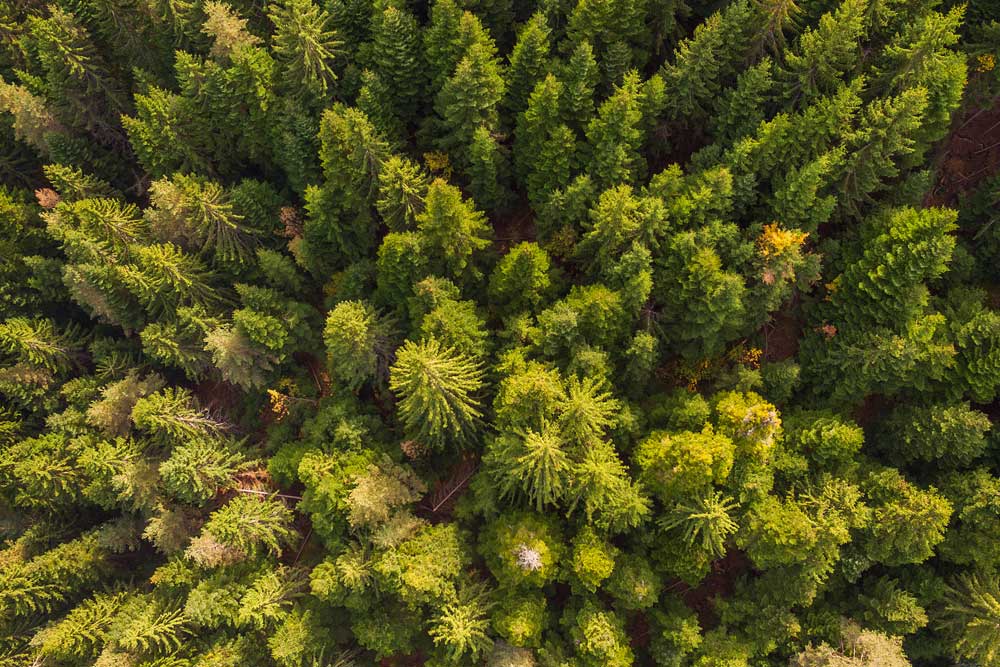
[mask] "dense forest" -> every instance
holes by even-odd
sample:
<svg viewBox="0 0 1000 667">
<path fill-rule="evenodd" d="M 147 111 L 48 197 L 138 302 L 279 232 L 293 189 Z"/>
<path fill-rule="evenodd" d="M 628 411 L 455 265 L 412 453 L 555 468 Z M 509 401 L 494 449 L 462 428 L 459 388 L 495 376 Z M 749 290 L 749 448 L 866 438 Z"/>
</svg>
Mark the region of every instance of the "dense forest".
<svg viewBox="0 0 1000 667">
<path fill-rule="evenodd" d="M 391 0 L 0 0 L 0 667 L 817 667 L 1000 666 L 1000 3 L 978 0 Z"/>
</svg>

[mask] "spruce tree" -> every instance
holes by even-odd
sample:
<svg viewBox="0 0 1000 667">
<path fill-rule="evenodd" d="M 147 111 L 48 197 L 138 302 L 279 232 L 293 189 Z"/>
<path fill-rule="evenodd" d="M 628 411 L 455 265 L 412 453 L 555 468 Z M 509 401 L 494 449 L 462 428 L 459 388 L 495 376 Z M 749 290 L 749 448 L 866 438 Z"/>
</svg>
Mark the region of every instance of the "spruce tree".
<svg viewBox="0 0 1000 667">
<path fill-rule="evenodd" d="M 425 95 L 425 82 L 424 59 L 421 49 L 419 28 L 416 19 L 405 9 L 390 6 L 374 19 L 372 28 L 373 56 L 375 70 L 391 95 L 394 111 L 405 124 L 413 123 L 418 105 Z"/>
<path fill-rule="evenodd" d="M 391 347 L 388 326 L 369 304 L 355 301 L 346 301 L 338 304 L 328 315 L 324 335 L 332 372 L 337 379 L 343 382 L 351 389 L 356 390 L 366 381 L 373 381 L 378 385 L 384 383 L 388 376 L 388 364 Z"/>
<path fill-rule="evenodd" d="M 551 68 L 549 56 L 550 45 L 549 38 L 551 32 L 543 14 L 535 13 L 520 30 L 517 42 L 509 55 L 507 72 L 505 77 L 508 83 L 503 104 L 504 110 L 509 117 L 515 118 L 527 108 L 529 96 L 537 84 Z"/>
<path fill-rule="evenodd" d="M 323 100 L 336 77 L 331 64 L 343 44 L 331 26 L 330 16 L 310 0 L 281 0 L 272 6 L 269 16 L 275 27 L 273 46 L 276 56 L 282 67 L 282 85 L 292 94 L 304 100 Z"/>
<path fill-rule="evenodd" d="M 597 115 L 589 124 L 586 132 L 591 159 L 593 165 L 591 175 L 599 189 L 625 183 L 629 183 L 645 175 L 645 163 L 639 152 L 643 137 L 640 128 L 642 119 L 639 75 L 632 71 L 607 100 L 601 104 Z"/>
<path fill-rule="evenodd" d="M 469 358 L 442 347 L 435 339 L 429 339 L 420 343 L 407 342 L 398 351 L 390 375 L 390 388 L 398 396 L 400 415 L 408 435 L 429 448 L 441 449 L 449 444 L 461 446 L 477 440 L 482 414 L 477 394 L 483 386 L 482 375 L 476 363 Z"/>
</svg>

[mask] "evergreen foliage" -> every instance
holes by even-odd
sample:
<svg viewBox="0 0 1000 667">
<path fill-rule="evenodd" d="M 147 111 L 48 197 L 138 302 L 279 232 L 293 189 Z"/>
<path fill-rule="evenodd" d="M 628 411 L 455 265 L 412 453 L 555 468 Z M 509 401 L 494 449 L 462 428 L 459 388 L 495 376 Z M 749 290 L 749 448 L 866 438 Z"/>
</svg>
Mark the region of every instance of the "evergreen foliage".
<svg viewBox="0 0 1000 667">
<path fill-rule="evenodd" d="M 1000 462 L 993 420 L 1000 388 L 995 135 L 999 32 L 996 2 L 861 0 L 432 0 L 0 0 L 0 667 L 483 667 L 900 667 L 965 663 L 1000 667 Z"/>
</svg>

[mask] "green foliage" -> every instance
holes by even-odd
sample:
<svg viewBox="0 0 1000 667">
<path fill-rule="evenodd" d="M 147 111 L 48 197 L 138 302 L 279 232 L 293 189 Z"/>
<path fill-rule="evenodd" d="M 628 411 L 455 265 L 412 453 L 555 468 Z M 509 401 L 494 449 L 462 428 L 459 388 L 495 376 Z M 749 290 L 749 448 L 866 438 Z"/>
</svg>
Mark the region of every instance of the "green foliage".
<svg viewBox="0 0 1000 667">
<path fill-rule="evenodd" d="M 543 515 L 522 513 L 502 516 L 484 532 L 483 547 L 491 571 L 501 585 L 509 587 L 540 587 L 554 578 L 565 552 L 559 529 L 555 522 L 546 519 Z"/>
<path fill-rule="evenodd" d="M 977 573 L 964 575 L 949 588 L 941 613 L 940 625 L 954 635 L 956 643 L 953 651 L 956 657 L 967 657 L 985 665 L 995 664 L 1000 640 L 996 633 L 996 621 L 1000 592 L 994 578 Z"/>
<path fill-rule="evenodd" d="M 624 667 L 633 663 L 634 656 L 627 640 L 622 622 L 614 613 L 603 610 L 588 600 L 576 614 L 570 632 L 578 646 L 577 650 L 581 665 L 588 667 L 596 667 L 602 665 L 609 667 Z"/>
<path fill-rule="evenodd" d="M 442 346 L 434 338 L 420 343 L 407 342 L 397 352 L 397 357 L 390 374 L 390 388 L 399 398 L 400 415 L 409 434 L 416 440 L 429 447 L 440 449 L 447 444 L 462 445 L 476 439 L 481 411 L 476 395 L 482 387 L 481 372 L 473 360 Z"/>
<path fill-rule="evenodd" d="M 391 351 L 388 328 L 371 306 L 363 302 L 347 301 L 338 304 L 329 312 L 324 331 L 324 338 L 332 372 L 336 378 L 355 390 L 368 380 L 383 384 L 388 376 L 388 358 Z"/>
<path fill-rule="evenodd" d="M 281 77 L 282 85 L 294 95 L 307 99 L 311 97 L 323 99 L 336 76 L 331 64 L 342 44 L 335 31 L 330 28 L 330 16 L 309 0 L 281 0 L 272 6 L 269 16 L 276 29 L 273 40 L 273 51 L 282 68 Z"/>
<path fill-rule="evenodd" d="M 734 451 L 732 442 L 725 435 L 715 435 L 710 428 L 701 433 L 685 432 L 671 433 L 658 431 L 639 444 L 635 454 L 636 462 L 642 473 L 641 479 L 647 487 L 666 502 L 692 494 L 697 494 L 714 483 L 719 484 L 725 481 L 732 467 Z"/>
<path fill-rule="evenodd" d="M 903 462 L 916 460 L 931 461 L 947 458 L 946 464 L 966 465 L 982 454 L 987 445 L 985 435 L 991 426 L 989 418 L 981 412 L 972 409 L 967 402 L 953 405 L 944 404 L 899 406 L 888 418 L 881 427 L 884 448 L 892 452 L 891 456 Z"/>
<path fill-rule="evenodd" d="M 291 527 L 291 512 L 279 500 L 259 497 L 254 495 L 240 494 L 214 513 L 205 524 L 200 535 L 191 543 L 186 552 L 187 556 L 200 565 L 210 567 L 239 561 L 266 553 L 280 555 L 284 546 L 291 541 L 294 533 Z"/>
<path fill-rule="evenodd" d="M 353 667 L 426 663 L 428 667 L 763 667 L 767 665 L 889 667 L 957 662 L 1000 664 L 995 576 L 1000 564 L 1000 493 L 992 406 L 1000 384 L 994 125 L 998 32 L 989 0 L 961 4 L 886 0 L 736 0 L 709 5 L 673 0 L 437 0 L 427 3 L 351 0 L 0 0 L 0 665 L 14 667 Z"/>
</svg>

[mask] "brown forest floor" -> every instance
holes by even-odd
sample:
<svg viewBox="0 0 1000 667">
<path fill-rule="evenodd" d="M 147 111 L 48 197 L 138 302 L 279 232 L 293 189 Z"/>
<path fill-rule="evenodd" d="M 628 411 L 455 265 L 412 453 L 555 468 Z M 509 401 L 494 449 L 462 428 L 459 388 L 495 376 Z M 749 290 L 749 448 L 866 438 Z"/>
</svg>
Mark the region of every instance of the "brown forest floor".
<svg viewBox="0 0 1000 667">
<path fill-rule="evenodd" d="M 989 106 L 968 108 L 951 133 L 944 141 L 938 157 L 934 185 L 923 202 L 927 206 L 953 206 L 957 204 L 960 196 L 973 190 L 984 180 L 1000 170 L 1000 98 L 994 98 Z"/>
</svg>

